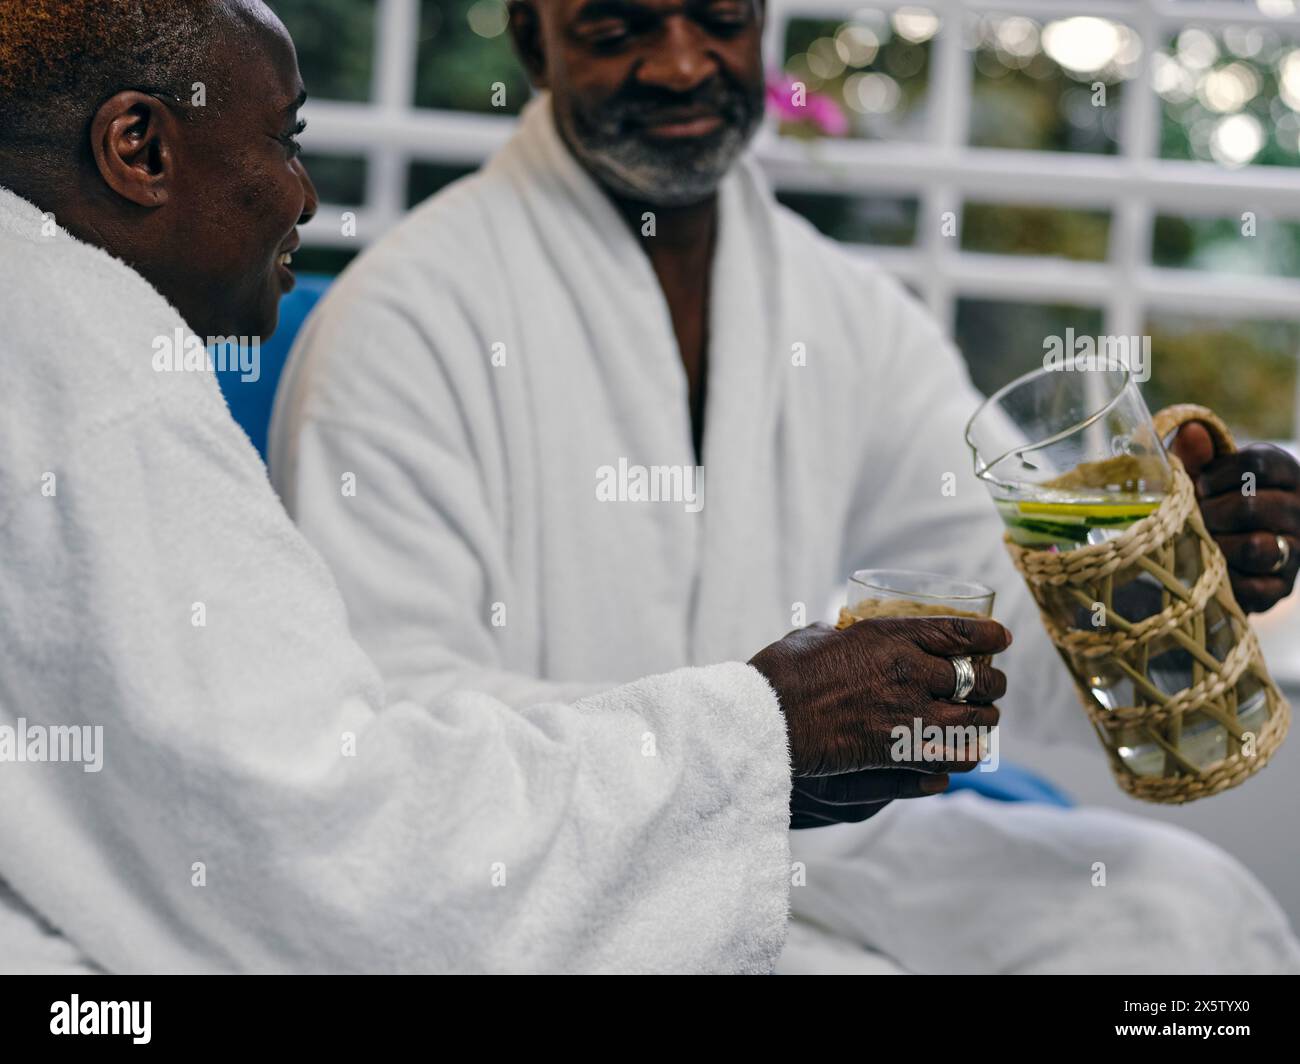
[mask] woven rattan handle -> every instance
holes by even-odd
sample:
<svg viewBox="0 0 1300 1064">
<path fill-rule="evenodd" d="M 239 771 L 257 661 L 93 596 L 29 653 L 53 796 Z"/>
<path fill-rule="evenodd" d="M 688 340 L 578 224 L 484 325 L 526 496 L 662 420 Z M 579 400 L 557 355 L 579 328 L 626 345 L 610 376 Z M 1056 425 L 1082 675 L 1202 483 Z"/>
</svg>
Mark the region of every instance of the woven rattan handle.
<svg viewBox="0 0 1300 1064">
<path fill-rule="evenodd" d="M 1180 404 L 1164 408 L 1154 415 L 1153 420 L 1159 438 L 1164 441 L 1181 426 L 1192 421 L 1202 422 L 1210 433 L 1215 446 L 1216 454 L 1234 453 L 1238 448 L 1230 430 L 1220 417 L 1208 408 L 1194 404 Z"/>
</svg>

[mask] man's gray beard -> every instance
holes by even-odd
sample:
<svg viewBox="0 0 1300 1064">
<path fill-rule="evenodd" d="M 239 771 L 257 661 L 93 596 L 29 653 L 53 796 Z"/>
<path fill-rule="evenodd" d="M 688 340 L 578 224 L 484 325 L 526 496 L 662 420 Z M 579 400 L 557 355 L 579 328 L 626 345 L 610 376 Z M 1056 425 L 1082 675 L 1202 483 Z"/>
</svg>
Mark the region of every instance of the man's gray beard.
<svg viewBox="0 0 1300 1064">
<path fill-rule="evenodd" d="M 670 145 L 655 147 L 632 137 L 605 140 L 597 134 L 584 141 L 584 130 L 574 129 L 575 152 L 600 183 L 619 197 L 663 207 L 688 205 L 709 197 L 747 145 L 758 125 L 757 117 L 746 125 L 726 125 L 711 145 L 703 151 L 691 151 L 686 145 L 678 152 Z"/>
</svg>

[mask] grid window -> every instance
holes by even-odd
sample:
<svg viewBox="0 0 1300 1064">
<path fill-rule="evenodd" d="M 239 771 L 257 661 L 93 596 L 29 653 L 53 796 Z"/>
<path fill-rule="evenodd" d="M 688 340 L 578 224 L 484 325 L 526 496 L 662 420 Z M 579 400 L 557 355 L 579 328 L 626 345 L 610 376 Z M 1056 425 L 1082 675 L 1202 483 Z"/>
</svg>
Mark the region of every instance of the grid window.
<svg viewBox="0 0 1300 1064">
<path fill-rule="evenodd" d="M 767 45 L 774 104 L 754 147 L 781 199 L 835 239 L 858 246 L 918 292 L 958 340 L 981 387 L 1000 385 L 1016 367 L 1041 360 L 1043 338 L 1070 326 L 1119 335 L 1153 336 L 1152 401 L 1194 398 L 1219 407 L 1244 434 L 1295 436 L 1300 302 L 1300 5 L 1286 0 L 939 0 L 903 4 L 878 0 L 769 0 Z M 307 150 L 332 162 L 318 219 L 304 230 L 304 243 L 325 262 L 342 262 L 397 221 L 404 210 L 480 163 L 506 139 L 529 89 L 509 46 L 502 0 L 270 0 L 295 36 L 309 90 Z M 815 114 L 783 103 L 796 80 L 816 99 Z M 355 236 L 339 222 L 348 210 L 355 216 Z"/>
</svg>

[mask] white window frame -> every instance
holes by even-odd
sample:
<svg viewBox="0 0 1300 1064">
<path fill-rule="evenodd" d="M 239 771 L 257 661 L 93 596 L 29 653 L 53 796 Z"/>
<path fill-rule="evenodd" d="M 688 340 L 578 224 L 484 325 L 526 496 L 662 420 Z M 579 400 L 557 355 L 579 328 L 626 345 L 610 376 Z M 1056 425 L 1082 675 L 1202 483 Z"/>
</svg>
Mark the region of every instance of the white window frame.
<svg viewBox="0 0 1300 1064">
<path fill-rule="evenodd" d="M 940 15 L 943 23 L 933 40 L 927 128 L 923 141 L 892 142 L 827 139 L 818 143 L 815 158 L 802 143 L 778 136 L 769 124 L 758 136 L 754 149 L 777 189 L 918 197 L 917 244 L 906 248 L 861 247 L 861 251 L 918 289 L 951 334 L 957 301 L 963 297 L 1085 304 L 1102 307 L 1107 334 L 1140 335 L 1149 309 L 1235 319 L 1300 320 L 1300 280 L 1161 268 L 1151 265 L 1151 234 L 1157 212 L 1234 216 L 1250 209 L 1264 218 L 1300 220 L 1300 168 L 1248 167 L 1232 170 L 1211 163 L 1159 159 L 1156 155 L 1161 102 L 1150 82 L 1151 54 L 1183 25 L 1270 25 L 1300 37 L 1300 16 L 1278 18 L 1227 0 L 909 0 Z M 1091 14 L 1124 22 L 1139 32 L 1144 44 L 1139 74 L 1126 84 L 1117 155 L 975 148 L 966 145 L 973 63 L 962 37 L 968 15 L 992 12 L 1022 14 L 1042 19 Z M 312 100 L 305 111 L 311 125 L 309 151 L 366 156 L 368 162 L 364 205 L 324 205 L 302 236 L 308 246 L 354 248 L 393 226 L 405 210 L 408 165 L 415 160 L 474 167 L 504 143 L 515 123 L 511 116 L 418 109 L 413 106 L 419 17 L 419 0 L 378 0 L 372 100 L 363 104 Z M 1111 213 L 1109 253 L 1105 263 L 963 252 L 957 240 L 942 236 L 943 212 L 959 214 L 966 199 L 1022 205 L 1097 208 Z M 769 0 L 768 54 L 774 61 L 789 17 L 845 17 L 862 6 L 887 10 L 907 5 L 901 0 Z M 346 236 L 337 221 L 344 210 L 356 214 L 357 236 Z M 1298 378 L 1296 426 L 1300 427 L 1300 383 Z"/>
</svg>

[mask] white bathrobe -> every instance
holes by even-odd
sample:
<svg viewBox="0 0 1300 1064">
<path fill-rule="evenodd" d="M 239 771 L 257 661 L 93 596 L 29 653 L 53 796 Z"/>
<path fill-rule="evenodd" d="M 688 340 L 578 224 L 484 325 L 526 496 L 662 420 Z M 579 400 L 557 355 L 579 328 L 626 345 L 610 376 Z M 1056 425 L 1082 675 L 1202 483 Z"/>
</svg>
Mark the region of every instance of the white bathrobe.
<svg viewBox="0 0 1300 1064">
<path fill-rule="evenodd" d="M 685 378 L 665 301 L 640 241 L 557 137 L 545 95 L 528 107 L 517 134 L 485 169 L 425 203 L 346 271 L 305 326 L 279 396 L 271 443 L 273 479 L 293 516 L 335 570 L 356 634 L 395 689 L 415 698 L 470 682 L 515 701 L 561 681 L 616 681 L 683 665 L 745 659 L 792 627 L 819 617 L 843 580 L 860 565 L 924 568 L 987 581 L 999 592 L 998 616 L 1014 630 L 1003 730 L 1095 738 L 1001 544 L 1001 528 L 961 439 L 977 400 L 959 357 L 924 311 L 882 272 L 827 240 L 777 204 L 751 162 L 739 164 L 721 186 L 718 246 L 712 276 L 703 501 L 637 501 L 623 468 L 694 467 Z M 1118 815 L 1002 805 L 967 796 L 896 803 L 868 824 L 796 835 L 808 882 L 794 887 L 791 906 L 825 933 L 878 949 L 911 971 L 1268 970 L 1295 963 L 1300 953 L 1275 903 L 1237 862 L 1187 833 Z M 784 970 L 842 966 L 852 954 L 803 927 Z M 344 476 L 355 476 L 355 498 L 339 493 Z M 1106 865 L 1106 888 L 1095 886 L 1097 863 Z"/>
<path fill-rule="evenodd" d="M 785 939 L 791 866 L 788 848 L 789 767 L 783 719 L 771 688 L 756 670 L 735 662 L 648 678 L 594 697 L 518 708 L 467 691 L 419 704 L 386 702 L 376 670 L 351 638 L 331 574 L 286 516 L 251 445 L 230 418 L 211 371 L 155 372 L 155 341 L 186 329 L 180 317 L 138 274 L 103 252 L 50 229 L 36 208 L 0 188 L 0 374 L 5 394 L 0 430 L 0 879 L 0 969 L 8 971 L 770 971 Z M 44 759 L 35 738 L 67 726 L 102 727 L 101 765 Z"/>
</svg>

